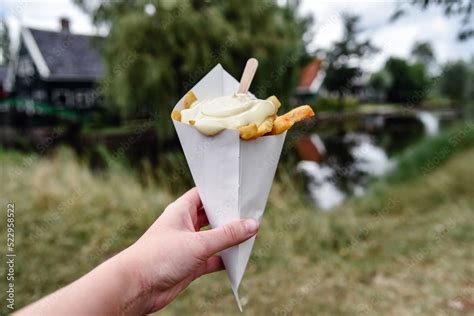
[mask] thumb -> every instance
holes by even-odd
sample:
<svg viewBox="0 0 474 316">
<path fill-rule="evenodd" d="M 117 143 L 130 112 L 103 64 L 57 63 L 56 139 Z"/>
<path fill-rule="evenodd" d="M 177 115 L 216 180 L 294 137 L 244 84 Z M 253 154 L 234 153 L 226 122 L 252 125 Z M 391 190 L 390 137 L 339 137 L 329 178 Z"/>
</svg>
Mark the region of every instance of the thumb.
<svg viewBox="0 0 474 316">
<path fill-rule="evenodd" d="M 210 256 L 216 253 L 235 245 L 239 244 L 255 235 L 259 228 L 259 223 L 253 219 L 242 219 L 227 224 L 210 230 L 199 232 L 201 239 L 205 244 L 206 256 Z"/>
</svg>

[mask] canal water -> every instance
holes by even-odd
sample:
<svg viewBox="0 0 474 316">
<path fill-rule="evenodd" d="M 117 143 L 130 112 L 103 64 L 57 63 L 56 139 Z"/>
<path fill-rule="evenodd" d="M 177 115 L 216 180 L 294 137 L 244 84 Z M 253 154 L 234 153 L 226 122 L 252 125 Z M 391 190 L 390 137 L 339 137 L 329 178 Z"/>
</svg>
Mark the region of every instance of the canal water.
<svg viewBox="0 0 474 316">
<path fill-rule="evenodd" d="M 303 160 L 298 163 L 297 171 L 304 175 L 306 180 L 306 187 L 309 195 L 319 209 L 329 211 L 340 205 L 350 196 L 363 196 L 367 185 L 372 178 L 382 176 L 397 166 L 396 155 L 421 137 L 430 137 L 436 135 L 439 130 L 439 118 L 434 114 L 427 112 L 419 112 L 415 118 L 421 128 L 414 128 L 412 121 L 407 126 L 378 117 L 373 118 L 373 122 L 369 122 L 368 126 L 376 126 L 376 128 L 366 128 L 350 132 L 340 132 L 327 134 L 323 132 L 311 135 L 310 139 L 322 157 L 321 162 Z"/>
</svg>

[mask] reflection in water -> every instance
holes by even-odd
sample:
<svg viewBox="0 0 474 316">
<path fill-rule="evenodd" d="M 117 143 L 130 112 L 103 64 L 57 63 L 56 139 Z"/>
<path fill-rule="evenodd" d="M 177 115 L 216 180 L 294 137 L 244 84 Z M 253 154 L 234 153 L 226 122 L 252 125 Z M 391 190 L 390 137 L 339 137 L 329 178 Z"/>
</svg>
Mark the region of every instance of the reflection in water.
<svg viewBox="0 0 474 316">
<path fill-rule="evenodd" d="M 436 135 L 439 131 L 439 118 L 430 112 L 421 111 L 417 113 L 417 118 L 421 121 L 424 127 L 427 134 L 427 135 L 432 136 Z"/>
<path fill-rule="evenodd" d="M 343 138 L 343 147 L 347 148 L 350 157 L 348 166 L 342 166 L 329 157 L 321 164 L 311 161 L 301 161 L 298 165 L 297 170 L 305 175 L 308 181 L 307 187 L 310 195 L 317 206 L 323 210 L 329 210 L 341 204 L 349 194 L 353 194 L 359 196 L 364 194 L 364 187 L 370 176 L 378 176 L 382 175 L 394 167 L 394 162 L 390 160 L 383 149 L 375 145 L 372 140 L 367 134 L 355 133 L 348 133 Z M 318 148 L 323 144 L 319 137 L 312 137 L 312 139 L 318 139 L 321 143 L 313 144 Z"/>
<path fill-rule="evenodd" d="M 309 193 L 315 204 L 323 210 L 329 210 L 334 207 L 341 204 L 345 200 L 345 195 L 331 180 L 334 175 L 334 170 L 327 166 L 322 166 L 315 162 L 311 161 L 300 161 L 297 167 L 298 172 L 302 172 L 309 178 L 308 187 Z"/>
<path fill-rule="evenodd" d="M 353 139 L 355 137 L 359 138 L 359 141 L 355 142 L 356 144 L 350 151 L 354 159 L 353 168 L 358 171 L 366 174 L 372 176 L 380 176 L 391 170 L 394 166 L 394 162 L 390 160 L 385 152 L 382 148 L 375 145 L 368 135 L 362 134 L 348 134 L 347 136 L 351 135 Z"/>
<path fill-rule="evenodd" d="M 365 131 L 356 133 L 332 133 L 321 138 L 315 134 L 311 135 L 309 143 L 315 146 L 317 154 L 319 163 L 312 161 L 300 161 L 297 170 L 306 176 L 308 192 L 317 206 L 324 210 L 329 210 L 343 203 L 347 196 L 353 195 L 360 196 L 365 193 L 365 189 L 371 177 L 380 177 L 395 167 L 396 162 L 388 157 L 387 151 L 393 155 L 395 148 L 402 149 L 407 147 L 413 140 L 422 135 L 424 129 L 426 135 L 431 136 L 436 135 L 439 131 L 440 118 L 432 113 L 421 111 L 414 116 L 387 117 L 380 116 L 370 117 L 365 121 L 365 125 L 359 129 Z M 384 147 L 379 146 L 383 143 Z"/>
</svg>

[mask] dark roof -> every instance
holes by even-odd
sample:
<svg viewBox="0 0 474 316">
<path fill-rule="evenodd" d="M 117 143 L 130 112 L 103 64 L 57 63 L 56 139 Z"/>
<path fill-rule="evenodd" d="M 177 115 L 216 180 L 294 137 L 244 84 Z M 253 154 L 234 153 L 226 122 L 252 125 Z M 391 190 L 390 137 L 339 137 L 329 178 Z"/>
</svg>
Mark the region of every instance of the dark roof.
<svg viewBox="0 0 474 316">
<path fill-rule="evenodd" d="M 103 65 L 100 53 L 100 48 L 102 41 L 101 37 L 73 34 L 66 32 L 59 32 L 40 30 L 29 28 L 30 31 L 50 71 L 49 79 L 82 80 L 96 80 L 103 77 Z"/>
<path fill-rule="evenodd" d="M 8 69 L 7 65 L 0 65 L 0 84 L 1 84 L 5 81 L 7 73 L 7 69 Z"/>
</svg>

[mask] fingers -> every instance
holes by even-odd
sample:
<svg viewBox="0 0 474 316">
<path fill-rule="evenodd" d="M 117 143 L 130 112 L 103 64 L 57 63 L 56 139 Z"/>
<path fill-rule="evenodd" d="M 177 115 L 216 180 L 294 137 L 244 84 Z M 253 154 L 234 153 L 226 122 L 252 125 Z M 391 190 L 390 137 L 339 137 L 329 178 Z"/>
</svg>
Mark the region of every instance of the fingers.
<svg viewBox="0 0 474 316">
<path fill-rule="evenodd" d="M 243 220 L 238 220 L 211 230 L 199 232 L 202 242 L 204 242 L 205 256 L 210 256 L 216 253 L 235 245 L 239 244 L 253 236 L 257 233 L 259 226 L 258 222 L 253 219 L 247 219 Z"/>
<path fill-rule="evenodd" d="M 198 214 L 202 207 L 202 203 L 196 188 L 193 188 L 185 193 L 174 202 L 172 203 L 165 209 L 163 213 L 156 222 L 158 226 L 159 222 L 161 224 L 169 227 L 173 227 L 181 229 L 183 228 L 183 224 L 186 224 L 186 229 L 193 230 L 198 220 Z"/>
<path fill-rule="evenodd" d="M 203 274 L 207 274 L 219 271 L 224 269 L 225 268 L 221 257 L 219 256 L 212 256 L 206 261 L 205 270 Z"/>
<path fill-rule="evenodd" d="M 192 278 L 193 280 L 198 278 L 203 275 L 219 271 L 224 269 L 225 268 L 221 257 L 219 256 L 210 256 L 212 257 L 208 258 L 206 262 L 198 268 L 198 270 L 194 273 Z"/>
<path fill-rule="evenodd" d="M 195 231 L 199 231 L 202 227 L 207 226 L 209 223 L 207 216 L 203 208 L 202 208 L 198 211 L 196 219 L 194 221 L 194 225 Z"/>
<path fill-rule="evenodd" d="M 201 208 L 202 207 L 202 203 L 197 190 L 196 186 L 185 193 L 179 198 L 176 201 L 176 203 L 183 204 L 185 204 L 193 206 L 196 210 Z"/>
</svg>

